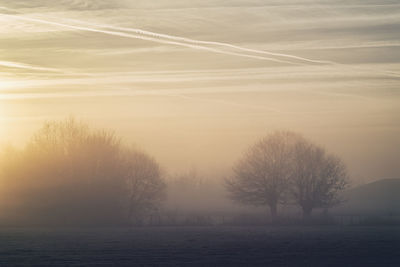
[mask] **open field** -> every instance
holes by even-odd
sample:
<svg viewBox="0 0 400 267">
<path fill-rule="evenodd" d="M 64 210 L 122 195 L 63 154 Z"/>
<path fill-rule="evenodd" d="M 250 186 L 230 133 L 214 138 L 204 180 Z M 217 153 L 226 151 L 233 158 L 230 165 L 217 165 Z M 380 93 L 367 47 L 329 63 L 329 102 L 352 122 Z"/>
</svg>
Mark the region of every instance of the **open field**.
<svg viewBox="0 0 400 267">
<path fill-rule="evenodd" d="M 292 227 L 163 227 L 75 229 L 48 229 L 4 228 L 0 230 L 0 266 L 400 266 L 400 227 L 391 226 L 371 227 L 339 226 Z"/>
</svg>

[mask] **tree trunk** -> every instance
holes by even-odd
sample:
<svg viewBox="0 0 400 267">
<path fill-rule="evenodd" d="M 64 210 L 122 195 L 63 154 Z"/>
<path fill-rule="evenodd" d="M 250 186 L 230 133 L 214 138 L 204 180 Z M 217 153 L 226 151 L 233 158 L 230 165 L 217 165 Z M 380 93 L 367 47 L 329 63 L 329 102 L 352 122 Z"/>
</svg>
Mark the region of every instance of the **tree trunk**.
<svg viewBox="0 0 400 267">
<path fill-rule="evenodd" d="M 303 211 L 303 218 L 306 219 L 307 219 L 311 218 L 312 209 L 313 209 L 312 207 L 308 206 L 304 206 L 302 207 Z"/>
<path fill-rule="evenodd" d="M 270 207 L 270 214 L 272 219 L 275 220 L 277 217 L 277 204 L 271 204 Z"/>
</svg>

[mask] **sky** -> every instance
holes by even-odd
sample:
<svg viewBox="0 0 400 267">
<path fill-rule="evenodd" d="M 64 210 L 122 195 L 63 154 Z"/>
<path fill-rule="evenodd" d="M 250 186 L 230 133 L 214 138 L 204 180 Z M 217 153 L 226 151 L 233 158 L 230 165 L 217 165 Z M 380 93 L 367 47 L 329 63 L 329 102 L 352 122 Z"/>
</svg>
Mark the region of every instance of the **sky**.
<svg viewBox="0 0 400 267">
<path fill-rule="evenodd" d="M 262 0 L 184 0 L 145 1 L 141 0 L 0 0 L 0 144 L 22 145 L 46 121 L 74 116 L 96 126 L 115 130 L 123 139 L 154 155 L 167 170 L 173 172 L 194 168 L 207 172 L 226 173 L 245 149 L 259 138 L 272 131 L 286 129 L 299 132 L 342 158 L 347 165 L 355 184 L 385 178 L 400 178 L 400 2 L 385 0 L 330 0 Z"/>
</svg>

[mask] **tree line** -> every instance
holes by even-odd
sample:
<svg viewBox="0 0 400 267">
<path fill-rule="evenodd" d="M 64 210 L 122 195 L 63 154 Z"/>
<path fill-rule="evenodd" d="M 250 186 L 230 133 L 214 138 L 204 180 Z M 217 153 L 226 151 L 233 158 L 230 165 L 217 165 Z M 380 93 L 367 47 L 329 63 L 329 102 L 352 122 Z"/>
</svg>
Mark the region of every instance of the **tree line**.
<svg viewBox="0 0 400 267">
<path fill-rule="evenodd" d="M 167 184 L 165 174 L 157 161 L 146 153 L 125 144 L 111 131 L 92 128 L 88 125 L 71 118 L 66 120 L 46 122 L 30 139 L 26 145 L 20 149 L 10 147 L 2 151 L 0 162 L 0 204 L 1 214 L 8 216 L 11 222 L 23 221 L 32 224 L 64 224 L 111 225 L 129 223 L 139 223 L 147 214 L 157 212 L 166 198 Z M 346 188 L 348 180 L 345 166 L 339 158 L 329 154 L 322 148 L 312 143 L 300 135 L 292 132 L 276 132 L 265 137 L 249 148 L 233 168 L 233 175 L 225 180 L 225 184 L 230 198 L 239 203 L 260 206 L 269 206 L 272 217 L 277 217 L 279 205 L 297 205 L 301 207 L 306 218 L 314 208 L 327 208 L 340 203 L 339 193 Z"/>
</svg>

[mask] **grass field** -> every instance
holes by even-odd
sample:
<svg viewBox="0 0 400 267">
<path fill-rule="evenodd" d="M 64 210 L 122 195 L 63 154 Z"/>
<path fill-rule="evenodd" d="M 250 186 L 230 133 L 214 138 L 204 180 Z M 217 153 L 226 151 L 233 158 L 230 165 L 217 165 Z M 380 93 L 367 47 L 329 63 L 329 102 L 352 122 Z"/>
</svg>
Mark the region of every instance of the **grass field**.
<svg viewBox="0 0 400 267">
<path fill-rule="evenodd" d="M 336 226 L 300 227 L 178 227 L 110 228 L 83 229 L 48 229 L 4 228 L 0 230 L 0 266 L 364 266 L 400 266 L 400 227 L 389 226 L 375 227 Z"/>
</svg>

